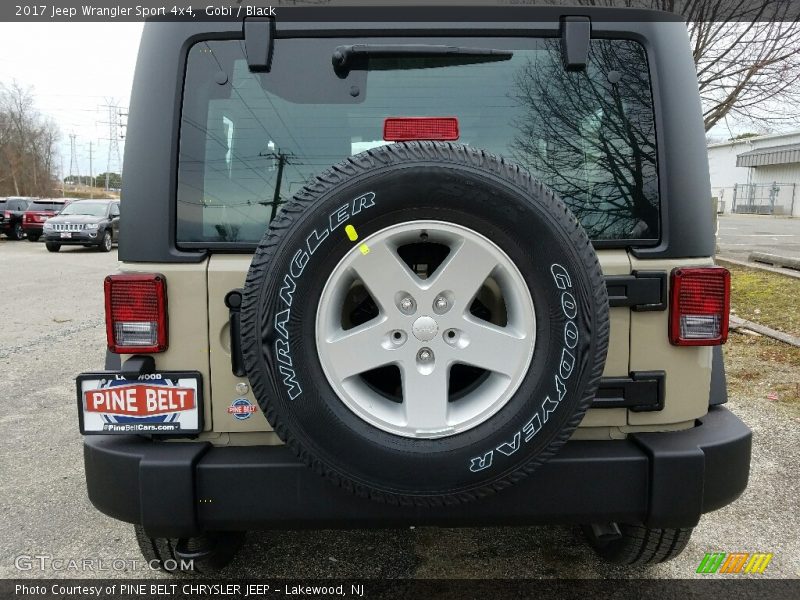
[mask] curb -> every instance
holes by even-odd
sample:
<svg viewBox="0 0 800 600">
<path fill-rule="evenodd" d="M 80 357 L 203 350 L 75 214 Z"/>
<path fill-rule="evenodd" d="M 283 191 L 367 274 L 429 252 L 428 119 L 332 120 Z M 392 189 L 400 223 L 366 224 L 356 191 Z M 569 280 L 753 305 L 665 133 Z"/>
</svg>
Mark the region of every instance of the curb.
<svg viewBox="0 0 800 600">
<path fill-rule="evenodd" d="M 800 279 L 800 271 L 797 271 L 790 268 L 776 267 L 761 263 L 753 263 L 749 262 L 722 256 L 715 256 L 715 262 L 719 264 L 728 264 L 759 270 L 771 272 L 793 278 Z"/>
<path fill-rule="evenodd" d="M 751 252 L 748 258 L 749 261 L 771 264 L 775 266 L 783 267 L 793 269 L 800 270 L 800 258 L 796 258 L 768 253 L 758 252 Z"/>
<path fill-rule="evenodd" d="M 731 329 L 747 329 L 771 338 L 788 344 L 800 348 L 800 337 L 793 336 L 747 320 L 731 315 L 730 316 Z"/>
</svg>

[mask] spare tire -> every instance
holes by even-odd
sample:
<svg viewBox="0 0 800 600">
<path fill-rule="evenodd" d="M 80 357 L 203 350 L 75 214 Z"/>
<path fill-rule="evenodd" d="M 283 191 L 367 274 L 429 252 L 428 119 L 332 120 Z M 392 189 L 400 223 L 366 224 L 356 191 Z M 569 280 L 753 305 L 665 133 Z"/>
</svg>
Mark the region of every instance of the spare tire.
<svg viewBox="0 0 800 600">
<path fill-rule="evenodd" d="M 508 487 L 554 455 L 571 435 L 591 403 L 603 369 L 608 341 L 608 301 L 602 273 L 594 249 L 577 219 L 552 192 L 519 167 L 489 153 L 460 145 L 428 142 L 391 144 L 359 154 L 321 173 L 281 209 L 258 246 L 246 280 L 242 309 L 242 343 L 247 373 L 260 406 L 280 437 L 313 469 L 344 488 L 383 502 L 425 505 L 470 501 Z"/>
</svg>

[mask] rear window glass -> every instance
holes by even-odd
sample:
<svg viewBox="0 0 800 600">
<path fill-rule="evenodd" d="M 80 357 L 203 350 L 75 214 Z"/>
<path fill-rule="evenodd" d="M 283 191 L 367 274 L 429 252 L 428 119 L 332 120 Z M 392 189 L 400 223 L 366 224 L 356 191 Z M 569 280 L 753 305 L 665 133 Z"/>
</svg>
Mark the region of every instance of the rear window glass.
<svg viewBox="0 0 800 600">
<path fill-rule="evenodd" d="M 0 202 L 0 208 L 4 210 L 15 211 L 25 210 L 29 206 L 29 201 L 26 200 L 11 199 Z"/>
<path fill-rule="evenodd" d="M 28 210 L 35 211 L 60 211 L 64 206 L 64 202 L 33 202 L 28 208 Z"/>
<path fill-rule="evenodd" d="M 592 40 L 588 68 L 584 73 L 564 71 L 559 39 L 425 39 L 425 43 L 513 51 L 511 59 L 487 62 L 463 59 L 423 58 L 370 58 L 343 76 L 335 73 L 330 59 L 336 46 L 358 43 L 420 43 L 418 39 L 334 39 L 288 39 L 276 41 L 271 73 L 250 73 L 241 41 L 208 41 L 192 46 L 188 56 L 180 134 L 177 240 L 186 245 L 255 243 L 283 204 L 318 172 L 346 157 L 383 144 L 383 127 L 386 117 L 421 116 L 451 116 L 459 119 L 460 143 L 484 149 L 517 162 L 558 192 L 594 240 L 656 240 L 659 236 L 659 206 L 654 119 L 647 57 L 641 45 L 630 40 Z"/>
</svg>

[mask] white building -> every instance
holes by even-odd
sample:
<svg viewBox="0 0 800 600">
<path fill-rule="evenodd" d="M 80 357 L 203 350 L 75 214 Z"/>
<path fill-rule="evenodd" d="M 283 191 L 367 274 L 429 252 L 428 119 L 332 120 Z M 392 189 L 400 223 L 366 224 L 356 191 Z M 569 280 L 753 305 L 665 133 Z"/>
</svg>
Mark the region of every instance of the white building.
<svg viewBox="0 0 800 600">
<path fill-rule="evenodd" d="M 721 208 L 727 213 L 733 212 L 800 216 L 800 130 L 790 133 L 768 135 L 708 145 L 708 153 L 712 195 L 718 199 Z"/>
</svg>

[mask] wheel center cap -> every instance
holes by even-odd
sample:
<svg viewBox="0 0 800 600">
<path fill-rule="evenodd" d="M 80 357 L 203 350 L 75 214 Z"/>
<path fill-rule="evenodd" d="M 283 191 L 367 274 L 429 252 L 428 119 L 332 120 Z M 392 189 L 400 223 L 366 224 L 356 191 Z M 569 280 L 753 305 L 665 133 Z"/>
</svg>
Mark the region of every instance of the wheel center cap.
<svg viewBox="0 0 800 600">
<path fill-rule="evenodd" d="M 438 326 L 435 320 L 429 316 L 421 316 L 415 320 L 412 327 L 412 331 L 415 337 L 420 341 L 429 341 L 435 337 L 438 331 Z"/>
</svg>

